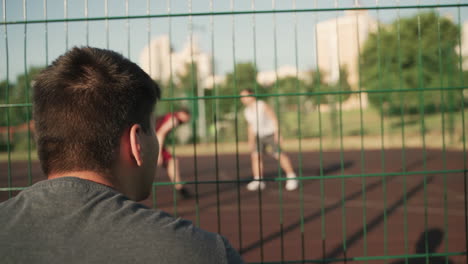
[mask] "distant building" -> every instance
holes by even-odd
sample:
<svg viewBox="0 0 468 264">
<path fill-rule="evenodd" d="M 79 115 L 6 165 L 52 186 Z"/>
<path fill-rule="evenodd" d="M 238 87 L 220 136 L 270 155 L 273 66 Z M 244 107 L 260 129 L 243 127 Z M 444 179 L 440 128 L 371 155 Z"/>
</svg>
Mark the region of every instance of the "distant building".
<svg viewBox="0 0 468 264">
<path fill-rule="evenodd" d="M 353 10 L 351 11 L 346 11 L 344 16 L 324 21 L 317 24 L 317 31 L 318 67 L 325 75 L 325 81 L 331 83 L 339 81 L 339 70 L 340 66 L 346 68 L 348 72 L 348 80 L 351 86 L 356 90 L 359 82 L 358 69 L 358 62 L 359 54 L 370 33 L 377 29 L 377 21 L 368 14 L 367 10 Z"/>
<path fill-rule="evenodd" d="M 318 67 L 324 75 L 324 81 L 328 83 L 335 83 L 340 79 L 339 70 L 341 66 L 346 69 L 348 73 L 348 82 L 353 90 L 359 90 L 359 81 L 358 62 L 360 52 L 370 33 L 377 29 L 378 22 L 368 14 L 367 10 L 350 10 L 345 12 L 345 15 L 337 18 L 324 21 L 317 24 L 317 47 Z M 355 95 L 350 97 L 350 101 L 354 101 L 347 103 L 351 106 L 359 106 L 358 102 L 358 96 Z M 363 107 L 367 107 L 367 96 L 364 96 Z"/>
<path fill-rule="evenodd" d="M 462 67 L 463 71 L 467 71 L 468 69 L 468 21 L 465 21 L 462 26 L 462 30 L 461 35 L 462 33 L 461 40 L 461 47 L 460 49 L 461 55 L 463 59 Z M 468 90 L 464 88 L 463 93 L 465 99 L 468 98 Z"/>
<path fill-rule="evenodd" d="M 196 66 L 199 85 L 203 85 L 212 74 L 212 69 L 211 56 L 201 51 L 198 45 L 196 38 L 191 42 L 187 41 L 181 51 L 173 51 L 168 35 L 163 35 L 152 40 L 148 47 L 146 45 L 140 54 L 140 66 L 154 79 L 164 83 L 168 83 L 172 79 L 175 84 L 179 83 L 178 76 L 187 74 L 187 65 L 189 65 L 193 62 Z"/>
<path fill-rule="evenodd" d="M 307 79 L 307 73 L 305 72 L 298 72 L 298 70 L 293 66 L 287 65 L 286 65 L 279 67 L 277 70 L 267 71 L 258 72 L 257 77 L 257 81 L 260 85 L 264 86 L 268 86 L 272 85 L 276 82 L 277 78 L 282 79 L 280 78 L 291 77 L 296 77 L 296 74 L 299 79 L 303 80 Z"/>
<path fill-rule="evenodd" d="M 169 80 L 171 75 L 171 57 L 172 49 L 170 41 L 168 36 L 164 35 L 152 40 L 150 44 L 144 47 L 143 51 L 140 54 L 140 65 L 153 79 L 165 82 Z M 172 74 L 175 74 L 175 68 L 177 67 L 172 67 Z"/>
<path fill-rule="evenodd" d="M 462 26 L 462 30 L 461 49 L 461 54 L 463 58 L 463 62 L 462 66 L 463 70 L 468 70 L 468 21 L 465 21 Z"/>
<path fill-rule="evenodd" d="M 204 80 L 203 85 L 206 89 L 213 89 L 213 87 L 216 87 L 224 84 L 226 77 L 225 75 L 212 75 L 210 76 Z"/>
</svg>

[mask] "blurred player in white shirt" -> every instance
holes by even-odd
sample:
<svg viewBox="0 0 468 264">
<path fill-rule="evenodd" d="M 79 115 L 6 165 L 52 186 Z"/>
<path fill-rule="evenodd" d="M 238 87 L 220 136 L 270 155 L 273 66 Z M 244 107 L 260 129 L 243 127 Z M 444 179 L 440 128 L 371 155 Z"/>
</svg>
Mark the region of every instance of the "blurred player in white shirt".
<svg viewBox="0 0 468 264">
<path fill-rule="evenodd" d="M 244 114 L 248 124 L 248 141 L 249 147 L 252 153 L 251 155 L 252 169 L 254 180 L 247 185 L 247 189 L 251 191 L 265 188 L 265 183 L 261 180 L 263 177 L 263 153 L 267 153 L 267 148 L 270 147 L 271 149 L 268 153 L 272 155 L 275 159 L 279 160 L 282 168 L 285 172 L 288 179 L 286 182 L 285 189 L 291 191 L 297 189 L 298 185 L 298 181 L 290 160 L 288 156 L 280 150 L 280 143 L 281 139 L 278 133 L 278 120 L 273 110 L 263 101 L 258 99 L 253 95 L 253 91 L 249 89 L 245 89 L 240 92 L 241 97 L 241 101 L 245 106 Z"/>
</svg>

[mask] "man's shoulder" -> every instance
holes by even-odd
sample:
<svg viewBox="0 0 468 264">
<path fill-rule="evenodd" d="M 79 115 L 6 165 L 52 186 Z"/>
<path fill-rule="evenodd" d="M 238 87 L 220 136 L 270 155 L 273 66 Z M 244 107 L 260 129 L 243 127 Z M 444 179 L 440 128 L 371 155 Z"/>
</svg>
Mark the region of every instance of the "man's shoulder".
<svg viewBox="0 0 468 264">
<path fill-rule="evenodd" d="M 177 218 L 159 209 L 140 208 L 136 212 L 118 220 L 119 224 L 113 226 L 118 229 L 111 232 L 129 233 L 139 238 L 139 242 L 129 240 L 125 243 L 132 244 L 138 244 L 138 250 L 143 249 L 147 251 L 153 251 L 155 255 L 160 255 L 161 258 L 169 259 L 174 263 L 178 263 L 179 259 L 184 260 L 191 259 L 193 263 L 230 263 L 231 259 L 240 259 L 239 255 L 232 248 L 228 241 L 219 234 L 206 231 L 197 227 L 190 221 L 182 218 Z M 124 240 L 129 236 L 120 236 Z M 242 263 L 240 262 L 231 262 L 234 263 Z"/>
<path fill-rule="evenodd" d="M 173 216 L 159 209 L 150 209 L 145 207 L 141 207 L 136 212 L 128 215 L 118 220 L 125 224 L 130 220 L 135 224 L 132 227 L 134 231 L 140 233 L 141 236 L 145 236 L 151 238 L 158 237 L 162 237 L 168 240 L 172 240 L 172 243 L 210 243 L 213 245 L 218 243 L 220 238 L 218 234 L 206 231 L 195 226 L 191 221 L 181 218 Z M 138 203 L 136 206 L 139 207 Z"/>
<path fill-rule="evenodd" d="M 52 244 L 54 248 L 61 243 L 68 243 L 78 245 L 77 252 L 93 252 L 88 262 L 104 259 L 106 255 L 113 254 L 117 258 L 131 262 L 131 258 L 149 262 L 159 259 L 163 260 L 167 263 L 183 263 L 188 259 L 194 259 L 193 263 L 222 263 L 230 257 L 232 249 L 227 241 L 218 234 L 205 231 L 193 225 L 191 221 L 175 217 L 161 210 L 149 208 L 139 203 L 133 201 L 107 187 L 85 182 L 75 179 L 66 179 L 59 181 L 41 183 L 26 190 L 17 197 L 2 204 L 4 208 L 9 205 L 10 209 L 15 212 L 16 218 L 7 217 L 1 218 L 9 228 L 8 234 L 16 245 L 28 244 L 27 247 L 40 248 L 47 241 Z M 63 189 L 63 193 L 57 196 L 57 191 Z M 54 192 L 50 192 L 50 188 L 54 188 Z"/>
</svg>

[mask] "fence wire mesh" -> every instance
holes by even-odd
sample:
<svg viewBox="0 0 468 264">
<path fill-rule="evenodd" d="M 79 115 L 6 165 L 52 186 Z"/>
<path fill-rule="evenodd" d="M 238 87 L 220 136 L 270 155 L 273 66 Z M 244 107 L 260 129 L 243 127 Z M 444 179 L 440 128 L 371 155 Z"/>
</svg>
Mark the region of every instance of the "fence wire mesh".
<svg viewBox="0 0 468 264">
<path fill-rule="evenodd" d="M 165 142 L 180 164 L 181 182 L 171 182 L 162 168 L 157 171 L 151 198 L 142 203 L 193 221 L 197 226 L 225 235 L 249 263 L 468 263 L 466 114 L 468 67 L 468 3 L 461 1 L 337 1 L 314 0 L 270 1 L 199 0 L 135 1 L 2 0 L 0 59 L 0 200 L 6 200 L 45 176 L 40 172 L 33 138 L 34 125 L 31 121 L 31 85 L 36 74 L 58 56 L 72 47 L 87 45 L 115 50 L 139 64 L 162 88 L 163 97 L 156 110 L 158 114 L 176 111 L 182 107 L 191 109 L 192 123 L 179 127 Z M 289 179 L 277 159 L 265 157 L 261 182 L 266 184 L 265 190 L 249 191 L 245 188 L 256 172 L 252 170 L 246 120 L 240 91 L 251 88 L 256 99 L 266 102 L 277 116 L 280 152 L 290 158 L 300 184 L 297 190 L 290 191 L 283 189 Z M 194 194 L 192 199 L 182 200 L 175 184 L 183 184 Z"/>
</svg>

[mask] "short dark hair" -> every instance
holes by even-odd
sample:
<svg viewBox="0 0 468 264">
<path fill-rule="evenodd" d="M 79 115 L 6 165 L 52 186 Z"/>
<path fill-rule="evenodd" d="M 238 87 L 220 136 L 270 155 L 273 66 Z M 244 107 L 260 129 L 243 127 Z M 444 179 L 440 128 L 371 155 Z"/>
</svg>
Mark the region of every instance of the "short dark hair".
<svg viewBox="0 0 468 264">
<path fill-rule="evenodd" d="M 152 129 L 150 123 L 150 116 L 160 95 L 159 87 L 139 66 L 115 52 L 108 50 L 89 47 L 75 47 L 57 59 L 36 78 L 33 87 L 33 116 L 35 123 L 38 153 L 42 168 L 46 175 L 53 173 L 89 170 L 109 174 L 116 161 L 121 136 L 125 129 L 134 124 L 140 124 L 145 133 Z"/>
<path fill-rule="evenodd" d="M 180 107 L 178 111 L 177 109 L 177 112 L 182 112 L 190 116 L 191 115 L 191 111 L 186 107 L 181 107 L 181 109 Z"/>
<path fill-rule="evenodd" d="M 253 90 L 250 88 L 246 88 L 242 90 L 241 93 L 243 92 L 247 92 L 249 94 L 254 94 L 255 93 L 254 90 Z"/>
</svg>

